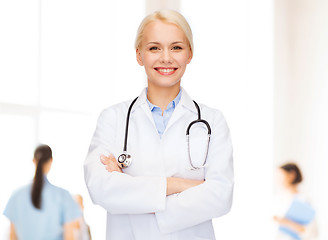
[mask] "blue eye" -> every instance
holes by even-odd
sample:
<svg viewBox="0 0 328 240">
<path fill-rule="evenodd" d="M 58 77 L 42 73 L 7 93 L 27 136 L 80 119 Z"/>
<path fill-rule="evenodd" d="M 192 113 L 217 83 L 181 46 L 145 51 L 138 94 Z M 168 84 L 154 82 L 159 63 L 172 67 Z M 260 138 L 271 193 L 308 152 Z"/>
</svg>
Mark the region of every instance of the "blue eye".
<svg viewBox="0 0 328 240">
<path fill-rule="evenodd" d="M 158 50 L 158 47 L 154 47 L 156 46 L 152 47 L 148 50 L 152 50 L 150 51 L 154 50 Z"/>
<path fill-rule="evenodd" d="M 173 50 L 182 50 L 182 47 L 178 46 L 175 46 L 174 45 Z"/>
</svg>

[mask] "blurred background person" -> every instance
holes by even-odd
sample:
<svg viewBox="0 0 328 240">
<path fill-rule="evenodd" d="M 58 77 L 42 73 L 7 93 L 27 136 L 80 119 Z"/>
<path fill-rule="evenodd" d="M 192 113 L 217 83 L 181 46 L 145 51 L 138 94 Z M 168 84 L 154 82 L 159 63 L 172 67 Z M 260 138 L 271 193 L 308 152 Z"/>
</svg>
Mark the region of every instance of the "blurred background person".
<svg viewBox="0 0 328 240">
<path fill-rule="evenodd" d="M 83 212 L 84 210 L 83 197 L 80 195 L 75 195 L 74 198 L 75 200 L 78 204 L 81 210 L 82 214 L 82 216 L 75 222 L 74 231 L 74 240 L 91 240 L 91 234 L 89 225 L 86 223 Z"/>
<path fill-rule="evenodd" d="M 81 211 L 69 192 L 63 189 L 53 185 L 47 180 L 47 175 L 50 170 L 53 161 L 51 148 L 46 145 L 40 145 L 35 149 L 33 161 L 36 167 L 35 174 L 33 182 L 15 191 L 10 198 L 4 211 L 4 215 L 10 220 L 10 240 L 18 239 L 21 240 L 25 239 L 42 240 L 55 240 L 60 239 L 69 240 L 73 240 L 73 224 L 81 215 Z"/>
<path fill-rule="evenodd" d="M 300 191 L 299 186 L 303 179 L 303 177 L 300 168 L 294 163 L 286 163 L 278 168 L 278 177 L 280 190 L 275 200 L 275 204 L 276 206 L 274 220 L 278 225 L 278 231 L 276 237 L 277 240 L 314 240 L 317 236 L 317 228 L 315 218 L 315 212 L 310 203 L 310 199 L 307 195 Z"/>
</svg>

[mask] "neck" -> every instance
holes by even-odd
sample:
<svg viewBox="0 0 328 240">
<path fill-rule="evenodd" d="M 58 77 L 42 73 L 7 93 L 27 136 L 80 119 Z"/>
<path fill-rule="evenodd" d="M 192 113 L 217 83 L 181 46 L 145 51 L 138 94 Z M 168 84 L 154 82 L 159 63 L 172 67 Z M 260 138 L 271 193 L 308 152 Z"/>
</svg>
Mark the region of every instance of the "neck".
<svg viewBox="0 0 328 240">
<path fill-rule="evenodd" d="M 288 191 L 293 194 L 299 193 L 298 192 L 298 190 L 296 185 L 289 185 L 288 187 Z"/>
<path fill-rule="evenodd" d="M 155 86 L 153 84 L 149 83 L 148 84 L 147 97 L 150 102 L 155 105 L 161 108 L 162 112 L 163 113 L 167 107 L 170 102 L 173 101 L 178 94 L 180 90 L 180 84 L 177 84 L 171 87 L 167 87 L 167 88 Z"/>
</svg>

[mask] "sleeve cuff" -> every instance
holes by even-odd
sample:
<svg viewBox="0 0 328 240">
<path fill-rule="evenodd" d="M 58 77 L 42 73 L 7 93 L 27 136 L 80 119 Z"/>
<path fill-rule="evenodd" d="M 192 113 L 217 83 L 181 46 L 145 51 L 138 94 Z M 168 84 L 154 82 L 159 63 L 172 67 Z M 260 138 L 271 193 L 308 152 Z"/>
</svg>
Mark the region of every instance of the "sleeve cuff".
<svg viewBox="0 0 328 240">
<path fill-rule="evenodd" d="M 161 211 L 155 212 L 156 220 L 157 218 L 157 223 L 161 233 L 165 234 L 173 232 L 179 229 L 171 229 L 173 228 L 166 223 L 171 222 L 172 222 L 171 215 L 166 212 L 168 210 L 165 210 Z M 178 194 L 172 194 L 174 195 L 167 196 L 166 199 L 166 204 L 167 206 L 167 202 L 172 200 L 176 200 Z"/>
</svg>

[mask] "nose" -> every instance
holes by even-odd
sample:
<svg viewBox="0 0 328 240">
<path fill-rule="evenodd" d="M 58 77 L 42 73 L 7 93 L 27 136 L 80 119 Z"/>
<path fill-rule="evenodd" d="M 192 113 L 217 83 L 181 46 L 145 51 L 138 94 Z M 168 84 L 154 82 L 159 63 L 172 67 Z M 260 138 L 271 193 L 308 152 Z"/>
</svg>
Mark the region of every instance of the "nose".
<svg viewBox="0 0 328 240">
<path fill-rule="evenodd" d="M 170 49 L 166 49 L 162 51 L 161 57 L 160 61 L 161 59 L 161 63 L 172 63 L 173 61 L 171 54 L 169 50 Z"/>
</svg>

